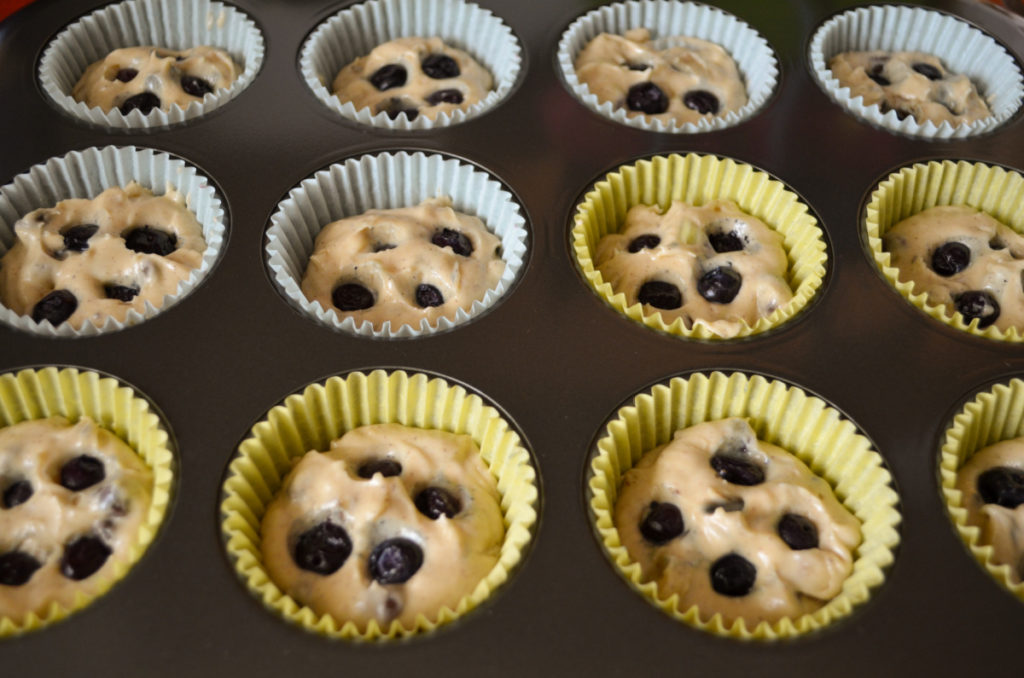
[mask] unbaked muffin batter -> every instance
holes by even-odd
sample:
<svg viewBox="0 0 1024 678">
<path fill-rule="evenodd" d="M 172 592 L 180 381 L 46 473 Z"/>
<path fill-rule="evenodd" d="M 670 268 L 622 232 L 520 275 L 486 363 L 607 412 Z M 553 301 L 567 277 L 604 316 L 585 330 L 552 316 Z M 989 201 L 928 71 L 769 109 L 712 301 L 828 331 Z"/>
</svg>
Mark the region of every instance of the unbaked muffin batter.
<svg viewBox="0 0 1024 678">
<path fill-rule="evenodd" d="M 945 306 L 950 314 L 960 312 L 968 324 L 977 317 L 981 328 L 993 325 L 1004 331 L 1012 327 L 1024 330 L 1024 289 L 1021 284 L 1024 271 L 1024 237 L 985 213 L 967 206 L 937 206 L 925 210 L 898 223 L 883 236 L 883 248 L 890 253 L 893 266 L 899 269 L 899 281 L 914 283 L 914 292 L 927 294 L 929 303 Z"/>
<path fill-rule="evenodd" d="M 424 318 L 432 324 L 442 317 L 453 319 L 458 308 L 467 310 L 498 284 L 506 265 L 500 255 L 501 241 L 487 230 L 481 219 L 454 211 L 448 198 L 429 199 L 414 207 L 373 210 L 329 224 L 318 234 L 300 289 L 311 303 L 318 302 L 326 309 L 333 309 L 343 317 L 352 316 L 358 324 L 368 320 L 378 330 L 389 320 L 393 331 L 407 324 L 418 330 Z"/>
<path fill-rule="evenodd" d="M 945 121 L 954 126 L 983 119 L 992 115 L 988 105 L 967 76 L 951 73 L 936 56 L 919 52 L 897 52 L 872 51 L 839 53 L 829 61 L 829 67 L 842 86 L 849 88 L 851 98 L 862 97 L 865 106 L 879 105 L 884 113 L 893 109 L 901 120 L 910 114 L 922 125 L 926 120 L 938 125 Z"/>
<path fill-rule="evenodd" d="M 66 321 L 77 330 L 90 321 L 101 327 L 109 316 L 123 322 L 131 308 L 143 313 L 147 303 L 158 309 L 201 264 L 206 244 L 200 224 L 185 205 L 184 197 L 172 190 L 159 197 L 133 181 L 126 188 L 111 187 L 93 199 L 67 199 L 50 208 L 41 208 L 27 214 L 14 225 L 16 241 L 0 261 L 0 301 L 14 312 L 58 325 Z"/>
<path fill-rule="evenodd" d="M 1009 566 L 1012 580 L 1017 583 L 1024 581 L 1024 437 L 1000 442 L 979 451 L 971 457 L 958 473 L 956 486 L 962 493 L 962 504 L 968 510 L 967 523 L 980 528 L 980 543 L 993 546 L 992 560 L 997 564 Z"/>
<path fill-rule="evenodd" d="M 594 264 L 615 292 L 626 295 L 627 306 L 642 302 L 646 313 L 660 312 L 666 324 L 681 317 L 687 329 L 701 323 L 723 338 L 735 336 L 742 328 L 742 323 L 753 324 L 761 317 L 766 317 L 793 297 L 785 278 L 788 262 L 781 235 L 756 218 L 743 212 L 731 201 L 717 200 L 697 208 L 676 200 L 663 214 L 654 206 L 639 205 L 629 209 L 622 233 L 605 235 L 598 244 Z"/>
<path fill-rule="evenodd" d="M 679 124 L 692 123 L 742 108 L 747 102 L 746 90 L 741 76 L 731 56 L 719 45 L 693 37 L 672 37 L 666 41 L 672 45 L 664 49 L 655 49 L 647 29 L 632 29 L 623 36 L 603 33 L 591 40 L 578 55 L 574 64 L 577 76 L 602 103 L 607 101 L 626 112 L 629 117 L 641 116 Z"/>
<path fill-rule="evenodd" d="M 85 416 L 74 425 L 60 417 L 21 422 L 0 430 L 0 616 L 21 620 L 30 612 L 43 613 L 53 601 L 69 609 L 79 593 L 94 595 L 126 560 L 151 503 L 152 471 L 127 444 Z"/>
<path fill-rule="evenodd" d="M 629 556 L 641 565 L 643 581 L 656 581 L 661 600 L 678 593 L 681 612 L 697 604 L 705 621 L 720 612 L 725 624 L 742 617 L 750 629 L 758 623 L 810 613 L 838 594 L 852 569 L 853 553 L 860 541 L 860 526 L 856 518 L 837 500 L 827 482 L 810 471 L 799 459 L 778 447 L 759 441 L 745 419 L 734 418 L 703 423 L 676 432 L 671 443 L 651 450 L 623 477 L 614 511 L 614 522 Z"/>
<path fill-rule="evenodd" d="M 262 523 L 262 551 L 267 572 L 281 589 L 319 614 L 330 614 L 340 622 L 353 621 L 363 631 L 373 619 L 386 630 L 394 619 L 410 629 L 419 615 L 435 621 L 442 606 L 454 609 L 461 598 L 470 593 L 497 563 L 505 532 L 496 482 L 481 459 L 478 447 L 469 436 L 390 424 L 357 427 L 331 443 L 328 452 L 309 451 L 290 472 L 278 494 L 268 507 Z"/>
<path fill-rule="evenodd" d="M 205 94 L 230 87 L 241 71 L 226 51 L 208 46 L 201 46 L 179 51 L 150 46 L 119 48 L 88 67 L 72 90 L 72 98 L 108 112 L 116 107 L 125 115 L 138 108 L 144 115 L 155 109 L 168 110 L 173 106 L 187 107 L 193 102 L 201 102 Z"/>
<path fill-rule="evenodd" d="M 333 92 L 343 102 L 351 102 L 357 110 L 369 107 L 375 114 L 383 112 L 393 119 L 403 114 L 411 121 L 421 114 L 429 119 L 435 119 L 439 114 L 467 108 L 481 101 L 493 87 L 492 75 L 465 51 L 449 46 L 436 37 L 427 38 L 407 37 L 390 41 L 377 46 L 367 56 L 358 58 L 339 72 L 333 83 Z"/>
</svg>

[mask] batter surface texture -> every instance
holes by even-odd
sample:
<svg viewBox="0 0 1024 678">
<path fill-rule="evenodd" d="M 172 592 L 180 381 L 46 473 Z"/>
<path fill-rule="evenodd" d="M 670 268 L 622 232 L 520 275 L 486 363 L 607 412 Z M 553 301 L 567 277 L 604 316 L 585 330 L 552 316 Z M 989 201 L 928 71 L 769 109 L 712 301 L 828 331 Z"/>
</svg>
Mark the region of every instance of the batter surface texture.
<svg viewBox="0 0 1024 678">
<path fill-rule="evenodd" d="M 852 568 L 853 552 L 860 541 L 859 522 L 836 498 L 827 482 L 810 471 L 799 459 L 780 448 L 758 440 L 746 420 L 736 418 L 704 423 L 677 431 L 669 444 L 651 450 L 623 477 L 614 513 L 615 525 L 631 558 L 642 566 L 642 580 L 656 582 L 660 599 L 678 593 L 681 612 L 697 604 L 704 620 L 719 612 L 726 624 L 742 617 L 750 628 L 759 623 L 812 612 L 839 593 Z"/>
<path fill-rule="evenodd" d="M 328 452 L 309 451 L 286 477 L 282 489 L 268 507 L 262 523 L 262 547 L 265 565 L 274 582 L 300 603 L 343 622 L 354 621 L 363 631 L 372 619 L 386 629 L 394 619 L 410 629 L 420 614 L 434 621 L 443 605 L 453 609 L 496 565 L 505 533 L 496 482 L 480 458 L 479 450 L 469 436 L 388 424 L 357 427 L 331 443 Z"/>
</svg>

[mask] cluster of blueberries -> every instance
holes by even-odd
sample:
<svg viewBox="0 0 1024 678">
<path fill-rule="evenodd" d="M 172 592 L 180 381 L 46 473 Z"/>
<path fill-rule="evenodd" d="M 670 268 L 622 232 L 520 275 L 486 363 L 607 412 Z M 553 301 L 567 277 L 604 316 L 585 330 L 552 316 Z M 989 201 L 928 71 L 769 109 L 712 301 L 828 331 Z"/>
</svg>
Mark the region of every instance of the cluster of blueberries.
<svg viewBox="0 0 1024 678">
<path fill-rule="evenodd" d="M 423 73 L 433 79 L 441 80 L 457 77 L 461 74 L 460 68 L 455 60 L 445 54 L 435 53 L 426 56 L 421 62 L 420 67 Z M 378 91 L 386 91 L 390 89 L 405 86 L 408 76 L 406 68 L 398 64 L 388 64 L 375 71 L 368 79 Z M 389 118 L 394 119 L 404 114 L 410 122 L 416 118 L 419 112 L 415 105 L 399 97 L 392 97 L 378 112 L 385 112 Z M 464 99 L 462 92 L 454 88 L 435 90 L 424 99 L 429 106 L 435 106 L 442 103 L 461 104 Z"/>
<path fill-rule="evenodd" d="M 953 300 L 957 311 L 964 316 L 965 322 L 969 323 L 975 318 L 979 319 L 979 328 L 984 328 L 993 324 L 1000 316 L 1000 306 L 991 293 L 983 290 L 973 290 L 954 295 Z M 968 246 L 957 241 L 951 241 L 936 248 L 931 259 L 931 266 L 934 272 L 943 277 L 951 277 L 965 270 L 971 263 L 971 251 Z M 989 244 L 993 246 L 1000 244 L 994 242 Z"/>
<path fill-rule="evenodd" d="M 127 98 L 119 107 L 120 112 L 125 115 L 134 110 L 138 110 L 144 115 L 149 114 L 152 110 L 161 108 L 162 103 L 159 97 L 152 92 L 146 91 Z M 212 86 L 204 79 L 186 74 L 181 76 L 180 83 L 183 90 L 188 94 L 201 100 L 205 95 L 214 91 Z M 117 71 L 115 78 L 120 81 L 126 83 L 131 81 L 138 76 L 138 70 L 131 68 L 122 68 Z M 175 57 L 180 61 L 183 57 Z"/>
</svg>

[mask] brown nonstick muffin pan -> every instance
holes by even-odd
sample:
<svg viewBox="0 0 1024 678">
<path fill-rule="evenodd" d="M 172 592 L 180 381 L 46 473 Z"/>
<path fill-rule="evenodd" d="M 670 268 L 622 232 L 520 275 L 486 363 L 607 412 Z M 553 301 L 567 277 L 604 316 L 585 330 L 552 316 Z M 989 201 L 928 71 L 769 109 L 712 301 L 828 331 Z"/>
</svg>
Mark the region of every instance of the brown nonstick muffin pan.
<svg viewBox="0 0 1024 678">
<path fill-rule="evenodd" d="M 41 366 L 73 366 L 111 374 L 149 397 L 165 418 L 178 456 L 176 489 L 161 533 L 127 577 L 92 605 L 45 629 L 0 641 L 0 667 L 9 676 L 557 675 L 986 675 L 1008 665 L 1024 624 L 1024 606 L 974 561 L 948 519 L 938 480 L 939 450 L 946 427 L 965 399 L 1024 373 L 1024 346 L 968 334 L 937 321 L 904 300 L 876 269 L 861 233 L 862 210 L 873 187 L 893 170 L 922 160 L 968 160 L 1019 169 L 1024 165 L 1024 124 L 1019 113 L 993 132 L 960 140 L 933 141 L 894 134 L 857 120 L 828 98 L 810 75 L 806 51 L 815 28 L 851 2 L 729 0 L 713 3 L 748 23 L 768 41 L 779 62 L 779 83 L 763 110 L 736 126 L 701 134 L 659 133 L 623 126 L 588 110 L 570 94 L 557 70 L 555 52 L 563 30 L 596 5 L 575 0 L 548 3 L 479 0 L 510 27 L 523 47 L 521 73 L 509 96 L 492 110 L 458 125 L 420 131 L 379 130 L 344 119 L 319 101 L 301 78 L 298 63 L 302 43 L 317 26 L 351 2 L 232 0 L 261 30 L 267 47 L 262 69 L 238 97 L 200 118 L 162 129 L 114 131 L 91 125 L 60 111 L 43 93 L 36 74 L 43 49 L 61 29 L 103 2 L 50 0 L 29 5 L 0 24 L 0 186 L 37 164 L 74 150 L 111 145 L 149 147 L 182 158 L 209 177 L 225 203 L 227 235 L 220 258 L 203 283 L 172 308 L 138 325 L 96 337 L 52 339 L 0 325 L 0 373 Z M 509 582 L 477 609 L 436 632 L 402 641 L 362 644 L 325 638 L 282 621 L 246 589 L 226 552 L 219 522 L 225 469 L 251 426 L 287 396 L 333 375 L 397 367 L 463 384 L 501 410 L 522 435 L 538 470 L 540 493 L 534 539 Z M 590 456 L 608 418 L 634 395 L 679 374 L 716 371 L 764 374 L 821 397 L 855 423 L 885 460 L 900 498 L 900 541 L 885 580 L 852 614 L 823 630 L 780 642 L 745 642 L 713 636 L 675 621 L 630 589 L 607 558 L 593 530 L 586 487 Z M 303 315 L 278 291 L 264 261 L 265 232 L 278 203 L 301 181 L 335 162 L 368 153 L 400 151 L 444 153 L 493 174 L 521 203 L 529 234 L 525 262 L 514 285 L 500 302 L 465 324 L 421 338 L 382 340 L 336 331 Z M 828 270 L 815 299 L 794 319 L 768 332 L 732 342 L 690 340 L 653 331 L 614 312 L 586 284 L 572 254 L 569 233 L 576 203 L 607 172 L 645 157 L 691 152 L 734 158 L 779 178 L 808 204 L 826 232 Z M 931 5 L 972 22 L 1000 42 L 1019 62 L 1024 54 L 1024 30 L 1005 13 L 980 3 L 953 0 Z"/>
</svg>

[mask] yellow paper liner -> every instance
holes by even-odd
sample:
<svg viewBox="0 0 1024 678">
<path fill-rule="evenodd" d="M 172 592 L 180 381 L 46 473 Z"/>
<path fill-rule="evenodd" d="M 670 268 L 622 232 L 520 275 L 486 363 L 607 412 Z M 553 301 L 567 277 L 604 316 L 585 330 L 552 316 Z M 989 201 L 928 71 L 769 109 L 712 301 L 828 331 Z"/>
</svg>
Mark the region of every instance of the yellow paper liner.
<svg viewBox="0 0 1024 678">
<path fill-rule="evenodd" d="M 428 632 L 452 621 L 479 605 L 507 580 L 532 539 L 537 516 L 538 491 L 535 468 L 519 436 L 497 410 L 461 386 L 425 374 L 377 370 L 368 373 L 356 372 L 331 378 L 287 397 L 282 405 L 272 408 L 240 445 L 223 484 L 222 529 L 229 554 L 241 579 L 266 607 L 306 630 L 334 638 L 357 640 L 388 640 Z M 505 526 L 505 536 L 497 565 L 454 609 L 442 608 L 433 620 L 419 614 L 413 628 L 405 628 L 397 619 L 384 629 L 374 620 L 363 630 L 353 622 L 315 613 L 286 594 L 271 580 L 262 562 L 260 527 L 265 508 L 279 490 L 286 474 L 307 450 L 328 450 L 330 442 L 355 427 L 379 423 L 393 423 L 470 435 L 481 450 L 482 459 L 497 480 Z"/>
<path fill-rule="evenodd" d="M 707 325 L 697 322 L 688 330 L 680 317 L 666 323 L 659 312 L 646 313 L 640 302 L 627 307 L 625 294 L 615 292 L 595 267 L 593 257 L 598 243 L 604 235 L 621 231 L 629 208 L 639 204 L 656 205 L 664 211 L 674 200 L 700 206 L 716 199 L 731 199 L 745 212 L 759 218 L 782 235 L 789 263 L 785 279 L 794 293 L 790 302 L 752 325 L 742 322 L 736 338 L 759 334 L 786 322 L 806 307 L 822 284 L 826 269 L 827 255 L 823 232 L 805 204 L 781 182 L 749 165 L 731 159 L 693 154 L 659 156 L 619 168 L 594 185 L 577 207 L 572 232 L 572 244 L 578 264 L 589 284 L 605 302 L 627 317 L 648 327 L 679 336 L 701 339 L 723 339 Z"/>
<path fill-rule="evenodd" d="M 998 384 L 967 402 L 955 417 L 946 432 L 940 455 L 940 484 L 949 515 L 956 530 L 975 559 L 993 578 L 1019 599 L 1024 601 L 1024 583 L 1013 582 L 1010 565 L 993 563 L 993 548 L 980 542 L 980 529 L 967 523 L 967 511 L 963 504 L 962 494 L 956 487 L 957 472 L 977 452 L 998 442 L 1024 436 L 1024 381 L 1015 378 L 1004 384 Z"/>
<path fill-rule="evenodd" d="M 31 613 L 21 620 L 0 616 L 0 639 L 43 628 L 85 607 L 108 590 L 127 573 L 143 554 L 155 537 L 167 512 L 174 480 L 174 455 L 169 446 L 169 435 L 150 403 L 133 389 L 112 378 L 91 371 L 68 368 L 47 367 L 0 374 L 0 427 L 52 416 L 62 416 L 74 423 L 84 416 L 90 417 L 100 426 L 112 432 L 133 448 L 153 472 L 152 500 L 148 512 L 139 528 L 137 538 L 126 552 L 124 561 L 115 562 L 111 575 L 95 582 L 94 594 L 79 593 L 70 609 L 54 601 L 45 609 Z"/>
<path fill-rule="evenodd" d="M 1020 207 L 1024 198 L 1024 178 L 1020 173 L 1000 167 L 964 161 L 943 160 L 915 164 L 893 172 L 875 188 L 865 209 L 864 229 L 873 258 L 885 277 L 905 299 L 928 315 L 954 328 L 991 339 L 1012 342 L 1024 342 L 1023 328 L 1011 328 L 1005 331 L 992 325 L 983 329 L 978 328 L 979 319 L 974 319 L 968 324 L 959 312 L 950 313 L 944 305 L 934 305 L 928 302 L 926 293 L 915 293 L 913 282 L 900 282 L 898 269 L 892 265 L 890 254 L 882 247 L 882 236 L 903 219 L 935 206 L 968 206 L 982 211 L 1020 233 L 1024 233 L 1024 212 Z"/>
<path fill-rule="evenodd" d="M 716 635 L 745 640 L 773 640 L 790 638 L 825 627 L 848 615 L 869 598 L 871 590 L 882 583 L 899 539 L 898 497 L 881 457 L 853 424 L 825 402 L 793 386 L 757 375 L 715 372 L 674 378 L 639 395 L 617 412 L 597 444 L 588 479 L 591 516 L 605 552 L 623 578 L 647 600 L 678 621 Z M 813 613 L 772 622 L 762 621 L 751 630 L 742 618 L 727 626 L 719 613 L 703 612 L 696 606 L 681 610 L 677 595 L 661 596 L 656 583 L 641 580 L 641 566 L 630 558 L 613 523 L 613 511 L 621 478 L 647 451 L 670 441 L 675 430 L 728 417 L 747 418 L 758 438 L 791 452 L 830 483 L 838 498 L 861 522 L 862 541 L 855 551 L 853 569 L 838 595 Z"/>
</svg>

